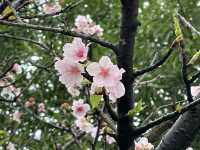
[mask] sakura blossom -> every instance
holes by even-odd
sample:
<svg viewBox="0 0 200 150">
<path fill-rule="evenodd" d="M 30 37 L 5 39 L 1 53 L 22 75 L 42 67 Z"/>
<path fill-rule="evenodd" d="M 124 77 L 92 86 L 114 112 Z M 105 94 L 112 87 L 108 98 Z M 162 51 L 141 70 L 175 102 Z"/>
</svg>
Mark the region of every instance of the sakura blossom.
<svg viewBox="0 0 200 150">
<path fill-rule="evenodd" d="M 143 137 L 141 138 L 140 139 L 138 142 L 135 142 L 135 150 L 153 150 L 154 148 L 154 146 L 150 143 L 149 143 L 147 138 Z"/>
<path fill-rule="evenodd" d="M 41 113 L 46 111 L 45 108 L 45 104 L 44 103 L 40 103 L 39 105 L 38 103 L 38 112 Z"/>
<path fill-rule="evenodd" d="M 13 114 L 13 120 L 19 123 L 21 123 L 21 119 L 22 113 L 17 110 L 17 112 L 16 110 Z"/>
<path fill-rule="evenodd" d="M 117 83 L 115 84 L 117 85 L 110 87 L 108 87 L 106 88 L 109 94 L 110 99 L 114 102 L 116 102 L 116 99 L 122 97 L 125 93 L 125 88 L 123 84 L 121 83 L 123 82 L 119 82 Z"/>
<path fill-rule="evenodd" d="M 93 129 L 93 125 L 88 121 L 87 120 L 85 117 L 81 117 L 83 118 L 78 118 L 75 122 L 76 126 L 82 131 L 86 132 L 87 133 L 91 133 L 91 132 Z"/>
<path fill-rule="evenodd" d="M 82 62 L 86 60 L 87 59 L 88 49 L 88 45 L 86 45 L 82 42 L 81 38 L 73 38 L 75 39 L 71 42 L 73 43 L 66 43 L 63 48 L 64 54 L 63 54 L 66 59 L 71 59 L 72 61 L 79 62 L 79 61 Z"/>
<path fill-rule="evenodd" d="M 13 66 L 12 70 L 17 74 L 23 73 L 22 72 L 22 68 L 19 64 L 15 63 Z"/>
<path fill-rule="evenodd" d="M 16 144 L 14 144 L 10 142 L 9 142 L 7 146 L 6 145 L 6 150 L 16 150 L 15 145 Z"/>
<path fill-rule="evenodd" d="M 61 6 L 59 4 L 53 3 L 46 3 L 45 5 L 44 3 L 43 9 L 44 13 L 49 14 L 54 14 L 61 11 Z"/>
<path fill-rule="evenodd" d="M 79 96 L 80 95 L 80 91 L 79 91 L 78 87 L 68 87 L 67 90 L 73 97 Z"/>
<path fill-rule="evenodd" d="M 103 27 L 102 29 L 100 25 L 96 25 L 96 23 L 91 19 L 90 15 L 82 16 L 84 15 L 78 15 L 75 20 L 75 28 L 73 29 L 74 31 L 90 35 L 95 35 L 99 37 L 103 35 Z"/>
<path fill-rule="evenodd" d="M 115 141 L 116 140 L 112 137 L 108 135 L 106 135 L 106 142 L 109 144 L 113 144 Z"/>
<path fill-rule="evenodd" d="M 118 81 L 122 79 L 122 73 L 124 73 L 124 69 L 120 69 L 115 65 L 113 65 L 113 64 L 108 56 L 103 56 L 99 61 L 99 63 L 94 62 L 94 63 L 89 64 L 86 69 L 89 74 L 94 77 L 93 80 L 94 80 L 93 83 L 95 85 L 98 87 L 111 87 L 115 85 Z"/>
<path fill-rule="evenodd" d="M 200 91 L 200 86 L 192 86 L 191 88 L 191 92 L 192 96 L 196 97 L 197 96 L 199 95 Z"/>
<path fill-rule="evenodd" d="M 93 94 L 95 90 L 104 86 L 110 95 L 110 98 L 114 101 L 118 98 L 122 97 L 125 93 L 125 89 L 124 86 L 120 80 L 122 79 L 122 75 L 125 71 L 122 67 L 120 70 L 117 66 L 112 63 L 109 57 L 105 56 L 103 56 L 99 61 L 99 63 L 94 62 L 94 63 L 89 64 L 87 68 L 86 69 L 88 73 L 92 76 L 93 76 L 93 82 L 91 88 Z"/>
<path fill-rule="evenodd" d="M 16 88 L 15 86 L 11 85 L 10 86 L 3 88 L 1 92 L 1 96 L 4 98 L 11 100 L 13 100 L 15 97 L 20 95 L 20 90 L 21 92 L 20 88 Z"/>
<path fill-rule="evenodd" d="M 33 106 L 34 104 L 35 106 L 35 98 L 34 97 L 30 97 L 28 101 L 25 102 L 25 107 L 28 108 Z"/>
<path fill-rule="evenodd" d="M 56 63 L 55 64 L 55 69 L 59 72 L 60 76 L 59 78 L 60 82 L 64 84 L 67 88 L 70 87 L 75 87 L 80 85 L 81 83 L 82 78 L 83 78 L 81 74 L 81 73 L 85 72 L 83 71 L 83 67 L 80 64 L 76 62 L 72 62 L 71 60 L 65 59 L 57 59 Z"/>
<path fill-rule="evenodd" d="M 84 117 L 89 110 L 90 110 L 90 107 L 87 103 L 86 105 L 82 99 L 81 99 L 77 101 L 74 101 L 73 104 L 72 108 L 73 112 L 73 115 L 78 118 L 80 118 Z"/>
</svg>

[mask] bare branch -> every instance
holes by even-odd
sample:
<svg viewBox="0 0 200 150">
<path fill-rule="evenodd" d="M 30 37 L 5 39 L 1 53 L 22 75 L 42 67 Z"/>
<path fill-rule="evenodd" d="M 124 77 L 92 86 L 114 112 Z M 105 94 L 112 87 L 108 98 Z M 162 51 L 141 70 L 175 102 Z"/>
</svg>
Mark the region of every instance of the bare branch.
<svg viewBox="0 0 200 150">
<path fill-rule="evenodd" d="M 3 25 L 13 26 L 22 28 L 26 28 L 38 30 L 46 31 L 54 33 L 57 33 L 69 36 L 75 37 L 79 37 L 85 40 L 89 40 L 90 41 L 98 44 L 104 47 L 112 49 L 115 53 L 117 53 L 117 49 L 116 46 L 111 43 L 104 41 L 101 40 L 88 35 L 82 34 L 76 32 L 70 31 L 66 31 L 62 29 L 58 28 L 44 26 L 31 24 L 23 23 L 9 22 L 11 21 L 0 20 L 0 24 Z"/>
<path fill-rule="evenodd" d="M 145 132 L 153 127 L 154 127 L 164 122 L 172 119 L 190 110 L 196 106 L 196 105 L 200 104 L 200 99 L 198 99 L 194 101 L 183 107 L 180 112 L 176 111 L 169 113 L 164 116 L 161 117 L 157 119 L 142 127 L 137 128 L 136 131 L 139 134 L 145 133 Z"/>
</svg>

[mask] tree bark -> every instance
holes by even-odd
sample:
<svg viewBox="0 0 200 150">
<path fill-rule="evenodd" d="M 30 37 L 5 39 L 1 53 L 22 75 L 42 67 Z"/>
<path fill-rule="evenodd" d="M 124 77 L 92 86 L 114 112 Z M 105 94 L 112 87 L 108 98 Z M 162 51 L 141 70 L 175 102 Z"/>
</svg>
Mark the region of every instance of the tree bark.
<svg viewBox="0 0 200 150">
<path fill-rule="evenodd" d="M 198 132 L 200 128 L 200 107 L 199 105 L 192 109 L 180 116 L 172 127 L 166 134 L 162 139 L 160 143 L 157 147 L 156 150 L 184 150 L 188 147 L 189 147 L 195 136 Z"/>
<path fill-rule="evenodd" d="M 137 18 L 138 12 L 138 6 L 139 0 L 121 0 L 121 14 L 122 14 L 121 18 L 120 39 L 117 56 L 118 65 L 120 68 L 124 68 L 126 72 L 123 74 L 123 78 L 122 81 L 125 87 L 126 92 L 124 96 L 119 99 L 118 99 L 117 103 L 119 119 L 118 124 L 118 141 L 119 149 L 122 150 L 128 150 L 131 146 L 133 144 L 134 138 L 132 134 L 132 129 L 133 131 L 132 125 L 133 121 L 131 117 L 127 117 L 127 115 L 128 111 L 132 109 L 134 107 L 133 86 L 132 76 L 133 72 L 133 61 L 134 47 L 136 32 L 138 24 Z"/>
</svg>

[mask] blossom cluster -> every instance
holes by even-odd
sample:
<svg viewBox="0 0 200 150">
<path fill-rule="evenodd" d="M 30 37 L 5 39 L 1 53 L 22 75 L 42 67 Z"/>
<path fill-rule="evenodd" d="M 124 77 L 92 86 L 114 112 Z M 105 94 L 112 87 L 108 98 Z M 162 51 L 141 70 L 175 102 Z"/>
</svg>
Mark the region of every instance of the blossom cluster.
<svg viewBox="0 0 200 150">
<path fill-rule="evenodd" d="M 43 5 L 43 10 L 45 14 L 50 14 L 48 15 L 52 14 L 55 14 L 61 11 L 61 6 L 59 4 L 53 3 L 47 3 Z"/>
<path fill-rule="evenodd" d="M 140 138 L 138 142 L 135 142 L 135 150 L 153 150 L 154 148 L 154 146 L 150 143 L 149 143 L 147 138 L 143 137 L 141 138 Z"/>
<path fill-rule="evenodd" d="M 75 28 L 73 28 L 74 31 L 82 33 L 89 35 L 99 36 L 97 37 L 99 37 L 103 35 L 103 27 L 102 29 L 100 25 L 96 25 L 96 23 L 91 19 L 90 15 L 82 16 L 84 15 L 78 15 L 75 20 Z"/>
</svg>

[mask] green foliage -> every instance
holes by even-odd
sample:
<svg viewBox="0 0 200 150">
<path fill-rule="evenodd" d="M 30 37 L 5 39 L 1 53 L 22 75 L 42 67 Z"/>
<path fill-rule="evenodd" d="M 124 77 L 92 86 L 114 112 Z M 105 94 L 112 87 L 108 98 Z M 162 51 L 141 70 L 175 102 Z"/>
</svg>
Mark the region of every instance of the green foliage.
<svg viewBox="0 0 200 150">
<path fill-rule="evenodd" d="M 93 109 L 97 107 L 99 105 L 102 98 L 102 96 L 100 95 L 91 95 L 90 98 L 90 103 Z"/>
</svg>

